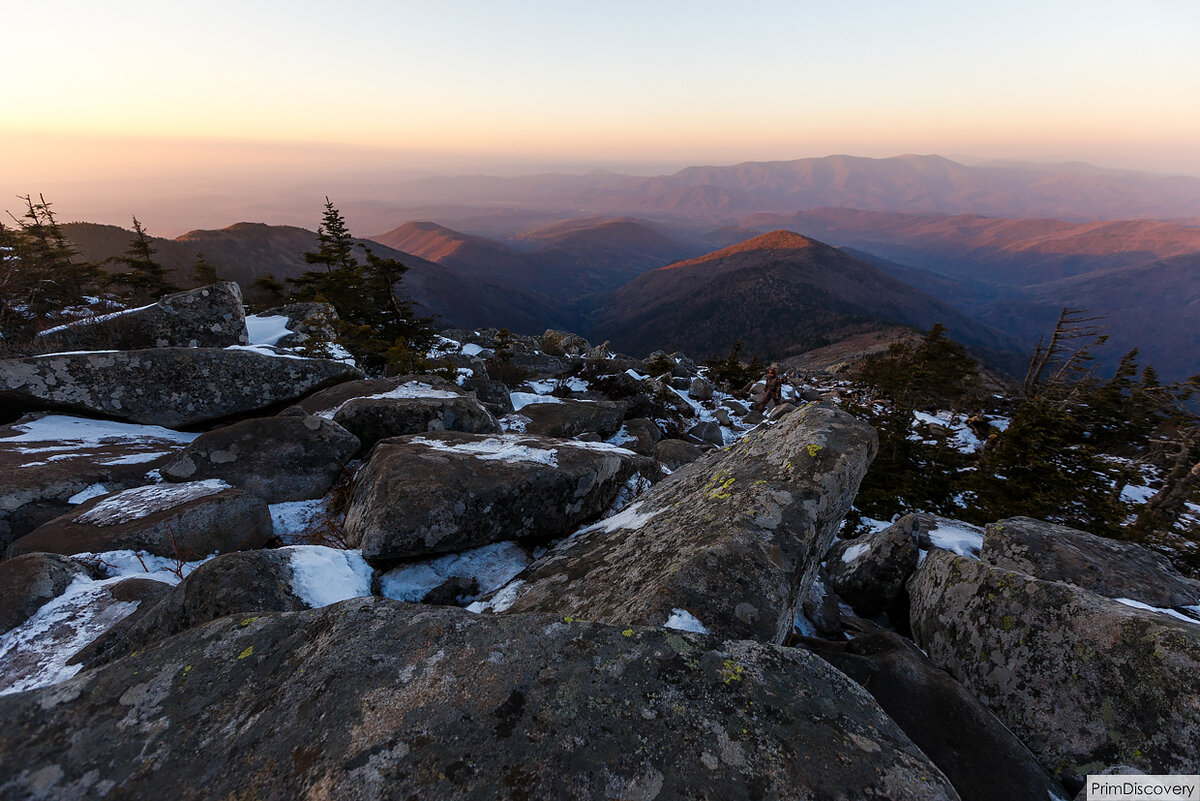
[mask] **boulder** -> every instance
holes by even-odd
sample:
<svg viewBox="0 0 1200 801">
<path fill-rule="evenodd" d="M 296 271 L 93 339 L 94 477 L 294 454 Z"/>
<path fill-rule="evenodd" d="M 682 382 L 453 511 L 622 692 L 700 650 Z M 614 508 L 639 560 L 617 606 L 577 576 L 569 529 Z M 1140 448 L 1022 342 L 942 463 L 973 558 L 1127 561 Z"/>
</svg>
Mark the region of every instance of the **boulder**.
<svg viewBox="0 0 1200 801">
<path fill-rule="evenodd" d="M 701 401 L 710 400 L 713 396 L 714 388 L 711 382 L 704 378 L 700 377 L 691 379 L 689 389 L 689 395 L 692 399 Z"/>
<path fill-rule="evenodd" d="M 904 590 L 905 583 L 916 568 L 918 561 L 917 536 L 913 518 L 909 515 L 887 528 L 849 540 L 841 540 L 835 543 L 826 556 L 826 568 L 832 589 L 861 616 L 870 618 L 892 609 Z"/>
<path fill-rule="evenodd" d="M 9 551 L 12 556 L 40 551 L 67 555 L 125 549 L 146 551 L 153 554 L 187 562 L 213 553 L 262 547 L 274 535 L 268 505 L 258 497 L 231 488 L 216 479 L 178 484 L 149 485 L 98 497 L 82 503 L 69 513 L 53 520 L 13 543 Z"/>
<path fill-rule="evenodd" d="M 266 411 L 298 399 L 317 389 L 363 375 L 356 368 L 333 361 L 267 355 L 259 351 L 242 349 L 166 348 L 136 351 L 53 355 L 33 358 L 0 360 L 0 411 L 51 409 L 76 410 L 133 422 L 179 428 L 194 426 L 228 417 Z"/>
<path fill-rule="evenodd" d="M 314 302 L 299 302 L 276 307 L 259 313 L 254 317 L 261 322 L 273 318 L 284 318 L 280 321 L 289 333 L 271 343 L 282 348 L 298 349 L 312 348 L 318 350 L 326 347 L 336 340 L 337 334 L 333 323 L 339 319 L 335 309 L 330 303 Z"/>
<path fill-rule="evenodd" d="M 624 404 L 619 402 L 570 400 L 559 399 L 555 402 L 529 404 L 520 409 L 520 414 L 531 419 L 525 431 L 532 435 L 555 438 L 569 439 L 584 433 L 594 433 L 606 439 L 619 430 L 626 408 Z"/>
<path fill-rule="evenodd" d="M 211 285 L 166 296 L 149 306 L 84 319 L 42 332 L 39 339 L 44 347 L 62 350 L 138 350 L 152 348 L 220 348 L 248 343 L 241 289 L 235 282 L 220 281 Z"/>
<path fill-rule="evenodd" d="M 705 453 L 702 449 L 695 445 L 680 439 L 664 439 L 654 445 L 652 452 L 653 457 L 668 469 L 673 471 L 700 458 Z"/>
<path fill-rule="evenodd" d="M 359 438 L 364 449 L 368 449 L 381 439 L 431 431 L 450 430 L 477 433 L 498 433 L 500 427 L 493 415 L 472 394 L 437 376 L 418 375 L 348 382 L 316 394 L 297 405 L 308 412 L 332 419 Z"/>
<path fill-rule="evenodd" d="M 793 619 L 878 447 L 874 429 L 831 405 L 813 405 L 759 431 L 723 451 L 715 451 L 659 483 L 622 512 L 571 536 L 529 567 L 493 600 L 493 609 L 548 612 L 619 624 L 664 625 L 668 620 L 732 637 L 779 643 L 792 631 Z"/>
<path fill-rule="evenodd" d="M 840 640 L 844 638 L 844 630 L 839 597 L 829 584 L 829 578 L 823 564 L 801 603 L 801 612 L 817 633 L 823 636 Z"/>
<path fill-rule="evenodd" d="M 359 439 L 334 422 L 314 415 L 282 416 L 246 420 L 202 434 L 163 465 L 161 475 L 169 481 L 182 482 L 217 479 L 258 497 L 270 504 L 322 497 L 344 473 L 346 465 L 359 450 Z"/>
<path fill-rule="evenodd" d="M 477 372 L 463 381 L 462 387 L 465 391 L 474 393 L 479 401 L 495 417 L 499 418 L 512 412 L 513 408 L 510 391 L 506 385 L 489 377 L 486 372 L 481 374 Z"/>
<path fill-rule="evenodd" d="M 48 601 L 62 594 L 68 585 L 78 576 L 93 577 L 92 570 L 82 562 L 53 553 L 30 553 L 0 562 L 0 634 L 5 633 L 24 622 Z"/>
<path fill-rule="evenodd" d="M 13 425 L 0 427 L 0 475 L 5 476 L 0 491 L 0 554 L 6 552 L 10 542 L 68 511 L 83 498 L 143 485 L 147 482 L 146 473 L 162 464 L 194 436 L 155 427 L 139 426 L 59 415 L 29 415 Z"/>
<path fill-rule="evenodd" d="M 290 555 L 286 550 L 259 550 L 223 554 L 201 565 L 174 587 L 158 582 L 149 582 L 165 589 L 152 603 L 143 603 L 139 608 L 72 657 L 68 662 L 88 669 L 117 660 L 176 634 L 226 615 L 306 610 L 309 606 L 293 589 L 294 576 Z"/>
<path fill-rule="evenodd" d="M 703 421 L 692 426 L 687 432 L 688 435 L 700 442 L 710 444 L 720 448 L 725 444 L 721 428 L 716 422 L 710 421 Z"/>
<path fill-rule="evenodd" d="M 1052 581 L 1063 581 L 1110 598 L 1127 598 L 1157 607 L 1168 607 L 1200 604 L 1200 585 L 1182 576 L 1165 557 L 1137 544 L 1100 537 L 1066 527 L 1025 517 L 1014 517 L 986 526 L 980 558 L 990 565 Z"/>
<path fill-rule="evenodd" d="M 582 356 L 590 350 L 591 346 L 585 338 L 577 334 L 551 329 L 547 329 L 541 338 L 540 345 L 543 352 L 552 356 Z"/>
<path fill-rule="evenodd" d="M 791 798 L 921 801 L 958 798 L 948 781 L 861 688 L 807 652 L 677 633 L 587 624 L 550 616 L 480 617 L 456 608 L 413 605 L 361 597 L 319 610 L 219 619 L 123 660 L 47 688 L 0 698 L 0 792 L 7 798 L 76 798 L 100 796 L 139 798 L 522 798 L 526 799 Z"/>
<path fill-rule="evenodd" d="M 487 436 L 450 432 L 381 441 L 354 483 L 353 499 L 346 513 L 345 532 L 350 547 L 361 547 L 364 558 L 377 566 L 420 555 L 459 551 L 505 540 L 561 537 L 610 508 L 625 484 L 639 475 L 650 481 L 659 471 L 651 460 L 605 443 L 583 443 L 517 435 Z"/>
<path fill-rule="evenodd" d="M 1057 775 L 1085 775 L 1107 765 L 1129 764 L 1156 774 L 1195 773 L 1200 749 L 1200 689 L 1194 679 L 1200 669 L 1200 625 L 1131 606 L 1061 582 L 1048 581 L 991 566 L 941 550 L 931 551 L 909 582 L 912 634 L 931 660 L 969 688 Z"/>
<path fill-rule="evenodd" d="M 948 674 L 934 666 L 908 639 L 865 623 L 851 641 L 836 642 L 808 639 L 802 644 L 867 690 L 884 710 L 949 779 L 963 801 L 1010 801 L 1014 799 L 1069 800 L 1062 786 L 1044 769 L 1031 752 L 976 698 Z"/>
<path fill-rule="evenodd" d="M 642 455 L 653 455 L 654 445 L 662 439 L 662 432 L 654 421 L 644 418 L 634 418 L 623 423 L 622 427 L 611 441 L 616 444 Z"/>
</svg>

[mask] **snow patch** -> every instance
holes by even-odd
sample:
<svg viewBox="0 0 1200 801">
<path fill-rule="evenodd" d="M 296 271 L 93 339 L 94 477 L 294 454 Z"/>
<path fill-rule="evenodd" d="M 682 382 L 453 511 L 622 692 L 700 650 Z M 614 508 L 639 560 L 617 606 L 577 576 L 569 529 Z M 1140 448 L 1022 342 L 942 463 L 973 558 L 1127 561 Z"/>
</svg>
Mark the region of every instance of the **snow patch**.
<svg viewBox="0 0 1200 801">
<path fill-rule="evenodd" d="M 293 572 L 292 588 L 296 595 L 312 608 L 318 608 L 351 598 L 371 595 L 371 579 L 373 570 L 366 562 L 359 551 L 350 551 L 315 545 L 296 545 L 279 549 L 280 553 L 288 554 Z"/>
<path fill-rule="evenodd" d="M 219 479 L 207 479 L 202 481 L 174 484 L 156 484 L 126 490 L 101 501 L 93 507 L 77 517 L 75 521 L 101 526 L 114 525 L 133 521 L 231 488 L 229 484 Z"/>
<path fill-rule="evenodd" d="M 284 315 L 261 316 L 257 315 L 246 315 L 245 322 L 248 334 L 247 344 L 251 346 L 262 345 L 275 345 L 281 339 L 293 333 L 286 325 L 291 319 Z"/>
<path fill-rule="evenodd" d="M 503 432 L 508 433 L 525 433 L 532 419 L 526 416 L 514 413 L 511 413 L 499 418 L 498 422 Z"/>
<path fill-rule="evenodd" d="M 1137 504 L 1145 504 L 1152 497 L 1156 494 L 1156 491 L 1147 486 L 1125 485 L 1121 491 L 1121 500 L 1128 503 Z"/>
<path fill-rule="evenodd" d="M 525 550 L 515 542 L 501 542 L 423 562 L 398 567 L 381 576 L 381 594 L 385 597 L 400 601 L 419 602 L 431 591 L 453 577 L 473 579 L 479 584 L 479 594 L 489 593 L 503 586 L 528 566 L 531 560 Z"/>
<path fill-rule="evenodd" d="M 461 346 L 461 353 L 466 356 L 477 356 L 485 350 L 482 346 L 472 343 L 468 343 Z"/>
<path fill-rule="evenodd" d="M 1170 608 L 1165 608 L 1155 607 L 1142 602 L 1126 598 L 1116 598 L 1114 600 L 1127 606 L 1142 610 L 1156 612 L 1162 614 L 1196 625 L 1200 625 L 1200 620 L 1195 619 Z"/>
<path fill-rule="evenodd" d="M 557 451 L 531 447 L 520 443 L 528 440 L 507 434 L 474 442 L 470 442 L 451 445 L 441 441 L 415 437 L 409 441 L 415 444 L 420 444 L 443 452 L 469 455 L 482 460 L 497 460 L 511 463 L 522 462 L 540 463 L 557 468 Z"/>
<path fill-rule="evenodd" d="M 580 533 L 594 531 L 602 531 L 606 533 L 610 533 L 620 530 L 634 530 L 639 529 L 660 513 L 662 509 L 644 512 L 640 511 L 643 501 L 634 503 L 618 513 L 580 530 Z"/>
<path fill-rule="evenodd" d="M 978 559 L 983 541 L 983 530 L 978 527 L 955 521 L 939 520 L 937 527 L 930 530 L 929 537 L 932 544 L 938 547 L 969 558 Z"/>
<path fill-rule="evenodd" d="M 31 422 L 12 425 L 13 429 L 22 433 L 15 436 L 0 439 L 0 444 L 23 442 L 38 443 L 56 443 L 62 448 L 96 447 L 117 442 L 134 442 L 148 439 L 165 440 L 182 444 L 188 444 L 199 435 L 195 433 L 178 432 L 160 426 L 132 424 L 60 415 L 47 415 Z"/>
<path fill-rule="evenodd" d="M 67 502 L 73 505 L 77 505 L 96 497 L 107 494 L 109 492 L 105 485 L 99 483 L 95 483 L 68 498 Z"/>
<path fill-rule="evenodd" d="M 503 612 L 510 608 L 518 599 L 520 590 L 525 584 L 525 580 L 516 580 L 503 588 L 489 601 L 477 601 L 466 607 L 467 610 L 478 614 L 489 610 L 495 613 Z"/>
<path fill-rule="evenodd" d="M 664 624 L 664 627 L 679 630 L 702 634 L 709 633 L 707 628 L 698 619 L 685 609 L 675 608 Z"/>
<path fill-rule="evenodd" d="M 548 395 L 539 395 L 535 393 L 517 392 L 511 392 L 510 397 L 515 412 L 518 411 L 528 405 L 542 403 L 563 403 L 563 399 Z"/>
<path fill-rule="evenodd" d="M 148 452 L 127 455 L 99 461 L 99 464 L 107 466 L 147 463 L 168 455 L 168 452 Z"/>
<path fill-rule="evenodd" d="M 272 519 L 274 533 L 286 544 L 292 544 L 311 531 L 316 520 L 323 515 L 326 509 L 326 499 L 320 499 L 275 503 L 268 506 Z"/>
<path fill-rule="evenodd" d="M 844 551 L 841 558 L 843 563 L 850 564 L 857 560 L 861 556 L 869 551 L 871 547 L 869 543 L 858 543 L 851 546 Z"/>
<path fill-rule="evenodd" d="M 113 312 L 101 315 L 82 318 L 71 322 L 71 323 L 48 328 L 38 332 L 37 336 L 42 337 L 78 326 L 89 325 L 114 319 L 130 314 L 148 309 L 157 304 L 153 303 L 145 306 Z"/>
</svg>

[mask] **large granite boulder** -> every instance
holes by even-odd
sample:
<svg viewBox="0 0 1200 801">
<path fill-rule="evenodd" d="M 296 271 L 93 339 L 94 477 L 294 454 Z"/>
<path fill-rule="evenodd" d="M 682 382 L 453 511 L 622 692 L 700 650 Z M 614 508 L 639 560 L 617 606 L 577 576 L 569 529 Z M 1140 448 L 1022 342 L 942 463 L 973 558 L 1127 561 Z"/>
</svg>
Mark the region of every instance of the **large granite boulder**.
<svg viewBox="0 0 1200 801">
<path fill-rule="evenodd" d="M 547 329 L 543 334 L 540 341 L 541 350 L 548 355 L 559 357 L 564 356 L 582 356 L 592 347 L 585 338 L 578 334 L 552 329 Z"/>
<path fill-rule="evenodd" d="M 235 282 L 220 281 L 211 285 L 166 296 L 150 306 L 85 319 L 45 331 L 40 335 L 43 346 L 63 350 L 135 350 L 170 347 L 201 348 L 220 348 L 248 343 L 241 289 Z"/>
<path fill-rule="evenodd" d="M 779 643 L 790 633 L 796 613 L 876 451 L 877 438 L 873 428 L 831 405 L 811 405 L 721 451 L 715 451 L 656 485 L 624 511 L 575 534 L 533 564 L 503 591 L 501 610 L 550 612 L 618 624 L 664 625 L 669 619 L 731 637 Z"/>
<path fill-rule="evenodd" d="M 48 601 L 60 595 L 77 576 L 92 577 L 94 572 L 84 563 L 57 554 L 45 553 L 30 553 L 0 562 L 0 635 L 24 622 Z"/>
<path fill-rule="evenodd" d="M 1200 624 L 1137 608 L 1061 582 L 1048 581 L 995 567 L 941 550 L 931 551 L 909 582 L 912 630 L 917 642 L 935 664 L 951 673 L 991 709 L 1056 775 L 1085 775 L 1107 765 L 1128 764 L 1159 774 L 1196 772 L 1200 750 L 1200 688 L 1194 680 L 1200 668 Z"/>
<path fill-rule="evenodd" d="M 944 671 L 937 668 L 908 639 L 865 623 L 850 641 L 833 642 L 809 639 L 802 643 L 868 691 L 885 711 L 950 780 L 963 801 L 1008 801 L 1028 799 L 1068 801 L 1069 796 L 1033 755 L 979 700 Z"/>
<path fill-rule="evenodd" d="M 352 500 L 344 522 L 348 544 L 362 549 L 364 558 L 379 566 L 420 555 L 458 551 L 504 540 L 561 537 L 610 508 L 630 479 L 653 480 L 660 472 L 654 461 L 604 443 L 585 443 L 515 435 L 489 436 L 450 432 L 386 440 L 378 443 L 367 465 L 356 478 Z"/>
<path fill-rule="evenodd" d="M 147 482 L 146 473 L 156 468 L 195 436 L 156 427 L 141 426 L 58 415 L 29 415 L 13 425 L 0 427 L 0 542 L 1 555 L 12 541 L 70 510 L 73 505 L 88 497 L 143 485 Z"/>
<path fill-rule="evenodd" d="M 143 605 L 71 658 L 67 664 L 77 664 L 87 669 L 119 659 L 183 631 L 224 616 L 245 613 L 297 611 L 310 608 L 294 589 L 294 574 L 289 551 L 281 549 L 249 551 L 223 554 L 201 565 L 154 603 Z"/>
<path fill-rule="evenodd" d="M 359 438 L 364 449 L 368 449 L 381 439 L 412 434 L 445 430 L 475 433 L 499 433 L 500 427 L 493 415 L 479 402 L 475 395 L 440 377 L 424 375 L 409 375 L 397 377 L 348 382 L 316 394 L 297 405 L 305 411 L 332 419 Z"/>
<path fill-rule="evenodd" d="M 530 420 L 525 429 L 530 435 L 568 439 L 587 433 L 597 434 L 602 438 L 607 438 L 618 432 L 626 410 L 625 404 L 619 402 L 574 400 L 554 398 L 549 402 L 529 403 L 518 411 Z"/>
<path fill-rule="evenodd" d="M 296 400 L 326 386 L 362 376 L 358 369 L 339 362 L 273 355 L 247 349 L 165 348 L 138 351 L 64 354 L 32 358 L 0 360 L 0 412 L 19 410 L 73 410 L 140 423 L 182 428 L 239 415 L 266 411 Z"/>
<path fill-rule="evenodd" d="M 863 690 L 817 657 L 799 650 L 666 631 L 603 626 L 548 616 L 480 617 L 458 609 L 403 604 L 379 598 L 359 598 L 314 611 L 223 618 L 55 686 L 0 698 L 0 795 L 11 799 L 108 797 L 153 798 L 328 798 L 721 799 L 725 801 L 776 798 L 930 801 L 958 798 L 945 778 Z"/>
<path fill-rule="evenodd" d="M 259 498 L 212 479 L 180 484 L 149 485 L 94 498 L 13 542 L 9 552 L 12 556 L 40 551 L 67 555 L 127 549 L 139 550 L 182 561 L 190 561 L 213 553 L 260 548 L 273 537 L 273 525 L 267 504 Z"/>
<path fill-rule="evenodd" d="M 839 540 L 826 555 L 826 568 L 832 589 L 860 615 L 870 618 L 892 609 L 903 593 L 905 583 L 917 566 L 918 552 L 915 521 L 910 515 L 888 527 L 850 540 Z"/>
<path fill-rule="evenodd" d="M 179 482 L 218 479 L 260 498 L 270 504 L 322 497 L 345 471 L 345 466 L 359 450 L 359 439 L 334 422 L 316 415 L 305 415 L 249 419 L 203 434 L 161 466 L 161 475 L 169 481 Z"/>
<path fill-rule="evenodd" d="M 654 444 L 652 451 L 653 457 L 667 468 L 673 471 L 693 462 L 703 456 L 704 452 L 700 447 L 684 440 L 683 439 L 664 439 Z"/>
<path fill-rule="evenodd" d="M 1014 517 L 987 526 L 980 557 L 987 564 L 1052 581 L 1063 581 L 1111 598 L 1127 598 L 1157 607 L 1168 607 L 1200 604 L 1200 584 L 1183 577 L 1165 557 L 1136 544 L 1097 536 L 1062 526 L 1025 517 Z"/>
</svg>

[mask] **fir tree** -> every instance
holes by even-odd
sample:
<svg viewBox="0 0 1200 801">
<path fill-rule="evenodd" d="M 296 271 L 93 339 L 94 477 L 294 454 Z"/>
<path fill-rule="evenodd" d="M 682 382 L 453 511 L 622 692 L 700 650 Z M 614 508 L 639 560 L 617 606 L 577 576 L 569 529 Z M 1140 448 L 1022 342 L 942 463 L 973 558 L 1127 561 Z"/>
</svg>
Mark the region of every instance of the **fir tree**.
<svg viewBox="0 0 1200 801">
<path fill-rule="evenodd" d="M 113 274 L 111 278 L 113 283 L 126 287 L 125 296 L 127 300 L 134 302 L 152 302 L 166 294 L 181 290 L 167 279 L 165 268 L 153 258 L 157 251 L 139 220 L 133 215 L 132 221 L 135 234 L 125 255 L 110 258 L 108 262 L 124 265 L 126 269 Z"/>
<path fill-rule="evenodd" d="M 193 266 L 193 279 L 198 285 L 203 286 L 213 284 L 219 280 L 215 267 L 208 262 L 203 252 L 198 251 Z"/>
<path fill-rule="evenodd" d="M 302 255 L 306 263 L 323 266 L 327 272 L 353 269 L 357 261 L 353 253 L 354 244 L 343 217 L 326 195 L 323 219 L 317 230 L 318 248 L 315 252 L 306 252 Z"/>
</svg>

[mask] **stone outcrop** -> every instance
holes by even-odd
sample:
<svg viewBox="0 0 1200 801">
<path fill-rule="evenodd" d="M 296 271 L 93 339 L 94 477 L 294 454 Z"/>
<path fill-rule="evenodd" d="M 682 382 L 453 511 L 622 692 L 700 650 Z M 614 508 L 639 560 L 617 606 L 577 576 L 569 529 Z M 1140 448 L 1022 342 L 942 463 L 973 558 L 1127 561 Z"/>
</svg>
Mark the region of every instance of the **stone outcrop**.
<svg viewBox="0 0 1200 801">
<path fill-rule="evenodd" d="M 561 537 L 610 508 L 628 481 L 640 477 L 646 484 L 660 472 L 654 461 L 604 443 L 585 443 L 515 435 L 489 437 L 455 432 L 440 432 L 379 442 L 354 484 L 354 496 L 346 515 L 345 530 L 351 547 L 361 547 L 364 558 L 376 565 L 416 556 L 462 550 L 508 539 Z"/>
<path fill-rule="evenodd" d="M 535 403 L 524 406 L 519 413 L 530 420 L 525 430 L 531 435 L 567 439 L 586 433 L 596 434 L 606 439 L 618 431 L 626 410 L 625 404 L 619 402 L 558 399 L 559 402 Z"/>
<path fill-rule="evenodd" d="M 552 356 L 582 356 L 590 350 L 591 346 L 585 338 L 578 334 L 552 329 L 548 329 L 543 334 L 540 340 L 541 351 Z"/>
<path fill-rule="evenodd" d="M 812 405 L 722 451 L 715 451 L 656 485 L 623 512 L 575 534 L 522 573 L 511 586 L 502 590 L 503 610 L 548 612 L 619 624 L 661 625 L 683 615 L 724 636 L 780 643 L 790 633 L 796 607 L 804 597 L 876 451 L 877 439 L 873 428 L 830 405 Z"/>
<path fill-rule="evenodd" d="M 267 504 L 259 498 L 231 488 L 218 481 L 211 480 L 179 484 L 149 485 L 91 499 L 14 542 L 10 549 L 12 556 L 40 551 L 67 555 L 125 549 L 143 550 L 156 555 L 188 561 L 219 552 L 259 548 L 272 538 L 273 526 Z"/>
<path fill-rule="evenodd" d="M 323 387 L 363 375 L 356 368 L 334 361 L 274 356 L 243 349 L 165 348 L 105 353 L 79 353 L 0 361 L 0 408 L 27 410 L 72 410 L 139 423 L 183 428 L 234 416 L 262 412 L 296 400 Z"/>
<path fill-rule="evenodd" d="M 161 473 L 167 480 L 177 482 L 218 479 L 264 500 L 270 504 L 322 497 L 343 474 L 346 465 L 359 450 L 359 439 L 334 422 L 314 415 L 249 419 L 203 434 L 161 466 Z"/>
<path fill-rule="evenodd" d="M 892 609 L 903 592 L 905 583 L 917 566 L 918 554 L 915 521 L 909 516 L 884 529 L 849 540 L 839 540 L 826 555 L 826 568 L 831 586 L 841 598 L 861 616 L 870 618 Z"/>
<path fill-rule="evenodd" d="M 1200 669 L 1200 625 L 1127 605 L 1064 583 L 1034 578 L 940 550 L 931 551 L 909 583 L 912 629 L 917 642 L 935 664 L 951 673 L 992 710 L 1057 775 L 1084 775 L 1106 765 L 1129 764 L 1154 773 L 1194 773 L 1200 748 L 1200 692 L 1194 679 Z"/>
<path fill-rule="evenodd" d="M 979 701 L 949 675 L 932 664 L 908 639 L 865 623 L 851 641 L 833 642 L 806 639 L 803 644 L 867 690 L 887 713 L 950 780 L 963 801 L 1011 801 L 1015 799 L 1068 800 L 1063 788 L 1041 765 L 1031 752 Z"/>
<path fill-rule="evenodd" d="M 1127 598 L 1157 607 L 1168 607 L 1200 604 L 1200 584 L 1183 577 L 1165 557 L 1136 544 L 1100 537 L 1058 525 L 1023 517 L 1014 517 L 987 526 L 980 557 L 986 563 L 1051 581 L 1063 581 L 1111 598 Z"/>
<path fill-rule="evenodd" d="M 86 565 L 74 559 L 51 553 L 30 553 L 0 562 L 0 635 L 24 622 L 48 601 L 60 595 L 77 576 L 93 577 L 92 570 Z"/>
<path fill-rule="evenodd" d="M 315 611 L 223 618 L 56 686 L 0 698 L 0 794 L 7 798 L 45 797 L 65 800 L 103 795 L 145 798 L 527 798 L 717 798 L 733 801 L 767 798 L 843 798 L 861 801 L 933 801 L 958 798 L 946 779 L 861 688 L 806 651 L 671 632 L 570 622 L 559 616 L 483 617 L 460 611 L 362 597 Z"/>
<path fill-rule="evenodd" d="M 331 304 L 319 302 L 297 302 L 274 308 L 258 313 L 257 317 L 287 317 L 285 327 L 290 333 L 277 340 L 274 344 L 280 348 L 318 349 L 335 340 L 336 334 L 333 323 L 339 319 L 335 309 Z"/>
<path fill-rule="evenodd" d="M 42 346 L 62 350 L 135 350 L 170 347 L 201 348 L 220 348 L 248 343 L 241 289 L 235 282 L 220 281 L 211 285 L 166 296 L 149 306 L 81 320 L 43 333 L 40 338 Z"/>
</svg>

